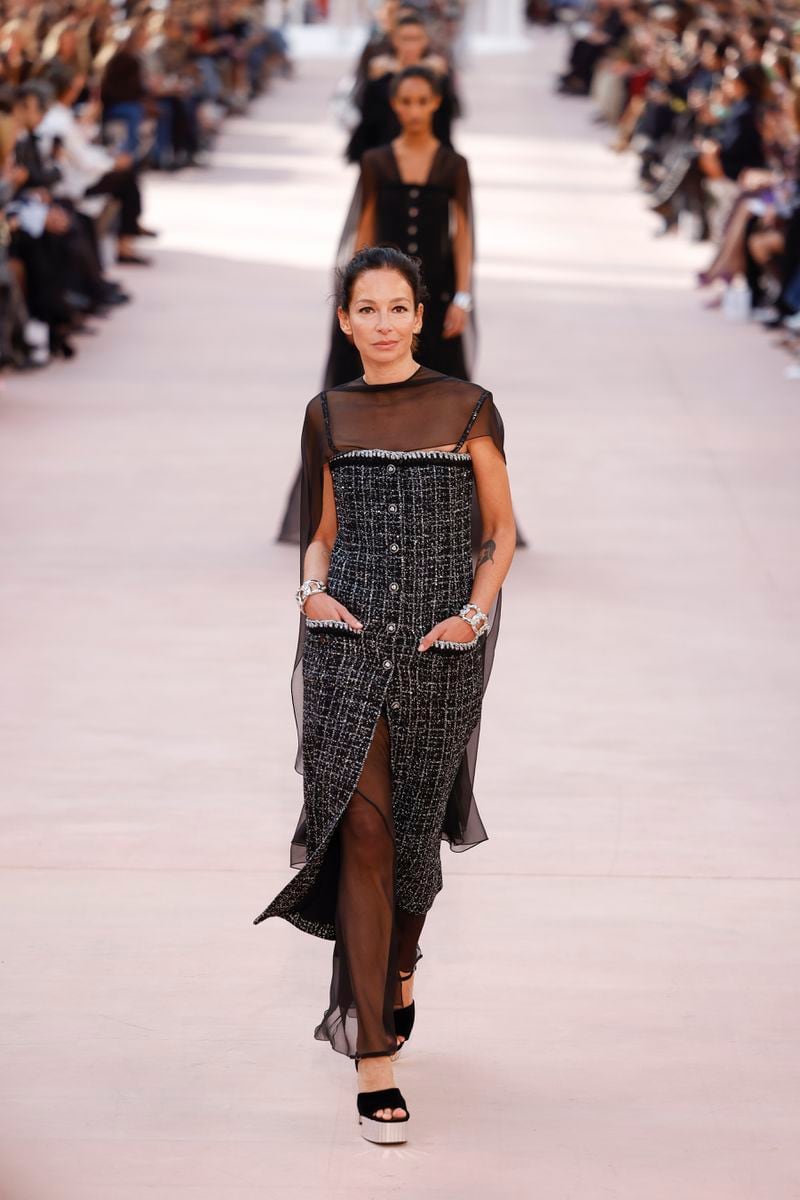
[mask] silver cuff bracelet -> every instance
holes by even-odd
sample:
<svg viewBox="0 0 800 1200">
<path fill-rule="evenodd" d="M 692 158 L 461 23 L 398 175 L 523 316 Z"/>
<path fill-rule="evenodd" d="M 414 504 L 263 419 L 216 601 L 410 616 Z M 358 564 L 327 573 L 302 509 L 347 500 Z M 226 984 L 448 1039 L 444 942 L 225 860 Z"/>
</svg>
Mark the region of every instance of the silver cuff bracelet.
<svg viewBox="0 0 800 1200">
<path fill-rule="evenodd" d="M 458 615 L 470 625 L 475 635 L 476 639 L 481 636 L 489 632 L 491 628 L 487 614 L 482 611 L 477 604 L 470 602 L 461 608 Z"/>
<path fill-rule="evenodd" d="M 318 579 L 310 578 L 303 582 L 295 594 L 296 601 L 301 611 L 304 611 L 304 605 L 309 596 L 313 594 L 327 591 L 327 586 L 325 582 Z"/>
</svg>

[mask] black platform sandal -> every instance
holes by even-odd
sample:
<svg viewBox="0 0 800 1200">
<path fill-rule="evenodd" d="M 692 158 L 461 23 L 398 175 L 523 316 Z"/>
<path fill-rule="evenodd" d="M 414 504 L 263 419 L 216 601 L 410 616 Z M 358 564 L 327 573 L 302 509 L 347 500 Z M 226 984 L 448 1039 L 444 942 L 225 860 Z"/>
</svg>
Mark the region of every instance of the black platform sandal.
<svg viewBox="0 0 800 1200">
<path fill-rule="evenodd" d="M 395 1034 L 405 1040 L 399 1044 L 394 1054 L 390 1056 L 392 1062 L 396 1061 L 403 1047 L 409 1039 L 414 1025 L 415 1017 L 415 1003 L 413 999 L 409 1006 L 395 1007 L 393 1011 L 394 1015 Z M 416 971 L 416 965 L 409 973 L 397 972 L 401 981 L 408 981 Z"/>
<path fill-rule="evenodd" d="M 407 1141 L 407 1127 L 410 1115 L 405 1099 L 397 1087 L 357 1093 L 357 1106 L 361 1136 L 376 1144 L 399 1144 Z M 403 1108 L 407 1114 L 400 1118 L 392 1117 L 388 1120 L 374 1117 L 375 1112 L 386 1108 L 390 1109 Z M 358 1072 L 358 1058 L 354 1064 Z"/>
</svg>

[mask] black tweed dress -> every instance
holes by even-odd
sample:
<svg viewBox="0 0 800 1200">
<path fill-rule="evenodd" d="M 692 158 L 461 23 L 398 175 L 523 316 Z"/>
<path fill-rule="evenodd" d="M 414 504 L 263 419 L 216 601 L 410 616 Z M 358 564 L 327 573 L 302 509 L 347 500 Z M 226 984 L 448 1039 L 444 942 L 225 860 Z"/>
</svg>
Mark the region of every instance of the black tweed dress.
<svg viewBox="0 0 800 1200">
<path fill-rule="evenodd" d="M 491 635 L 465 643 L 439 642 L 422 654 L 417 648 L 421 636 L 469 602 L 473 577 L 473 468 L 468 446 L 470 438 L 492 436 L 502 453 L 502 424 L 490 394 L 477 386 L 421 368 L 404 384 L 373 388 L 359 381 L 315 398 L 308 407 L 304 432 L 304 534 L 300 560 L 319 520 L 323 469 L 330 470 L 338 525 L 327 581 L 329 592 L 364 624 L 358 633 L 343 622 L 302 619 L 295 683 L 303 683 L 295 697 L 300 735 L 297 767 L 304 775 L 304 806 L 293 842 L 292 864 L 302 868 L 254 921 L 278 915 L 313 936 L 343 941 L 337 906 L 340 859 L 337 835 L 342 818 L 356 789 L 381 716 L 388 727 L 390 751 L 386 761 L 394 845 L 393 906 L 404 914 L 426 915 L 442 885 L 440 842 L 447 839 L 453 849 L 465 849 L 487 838 L 471 791 L 481 711 L 499 620 L 499 598 L 493 610 Z M 315 1034 L 346 1054 L 355 1052 L 357 1019 L 351 994 L 343 1006 L 341 972 L 335 953 L 331 1004 Z M 421 442 L 423 448 L 401 448 L 409 440 Z"/>
</svg>

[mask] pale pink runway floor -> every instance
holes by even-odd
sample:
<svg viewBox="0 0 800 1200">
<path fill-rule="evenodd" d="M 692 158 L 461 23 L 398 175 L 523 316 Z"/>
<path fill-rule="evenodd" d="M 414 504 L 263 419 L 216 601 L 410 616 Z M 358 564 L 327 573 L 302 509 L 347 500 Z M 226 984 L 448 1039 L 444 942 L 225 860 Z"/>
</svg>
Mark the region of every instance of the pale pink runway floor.
<svg viewBox="0 0 800 1200">
<path fill-rule="evenodd" d="M 139 300 L 70 364 L 8 382 L 0 404 L 3 802 L 0 1171 L 2 1200 L 444 1200 L 485 1197 L 563 1200 L 790 1200 L 800 1194 L 797 1131 L 800 854 L 798 652 L 800 394 L 761 331 L 700 311 L 690 277 L 707 253 L 685 243 L 658 243 L 631 183 L 634 163 L 610 156 L 584 105 L 550 95 L 561 40 L 542 33 L 530 55 L 474 63 L 464 78 L 471 112 L 460 139 L 477 183 L 481 354 L 478 374 L 504 413 L 517 515 L 532 544 L 512 568 L 494 677 L 487 698 L 477 789 L 491 841 L 461 857 L 444 852 L 445 883 L 423 936 L 418 1025 L 398 1075 L 413 1113 L 411 1141 L 399 1150 L 371 1147 L 356 1135 L 353 1066 L 311 1038 L 326 999 L 331 947 L 278 922 L 250 923 L 288 877 L 288 842 L 301 804 L 288 685 L 295 635 L 296 552 L 272 541 L 295 465 L 302 407 L 320 384 L 333 249 L 353 181 L 337 159 L 343 138 L 325 114 L 340 63 L 312 62 L 225 132 L 212 170 L 148 184 L 148 218 L 163 231 L 156 270 L 130 276 Z"/>
</svg>

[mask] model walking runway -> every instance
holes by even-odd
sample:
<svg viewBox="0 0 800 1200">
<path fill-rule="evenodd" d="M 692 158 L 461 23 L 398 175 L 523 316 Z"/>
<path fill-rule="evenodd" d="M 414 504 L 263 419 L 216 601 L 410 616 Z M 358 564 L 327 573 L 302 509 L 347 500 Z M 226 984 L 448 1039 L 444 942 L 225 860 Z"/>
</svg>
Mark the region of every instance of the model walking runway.
<svg viewBox="0 0 800 1200">
<path fill-rule="evenodd" d="M 345 136 L 319 118 L 350 58 L 308 60 L 224 131 L 209 169 L 147 179 L 146 218 L 159 232 L 153 269 L 125 269 L 134 297 L 71 362 L 7 377 L 0 402 L 0 602 L 2 745 L 0 892 L 3 908 L 0 1186 L 15 1200 L 368 1200 L 397 1193 L 415 1200 L 552 1197 L 627 1200 L 792 1200 L 797 1189 L 795 1130 L 798 845 L 795 597 L 800 409 L 762 331 L 701 310 L 690 288 L 709 248 L 652 237 L 653 220 L 632 185 L 633 161 L 610 154 L 584 103 L 551 94 L 566 49 L 562 32 L 537 31 L 524 54 L 474 58 L 460 78 L 466 113 L 454 140 L 470 163 L 478 221 L 481 352 L 475 375 L 502 413 L 515 508 L 530 542 L 504 582 L 502 624 L 482 717 L 474 793 L 489 839 L 462 855 L 442 845 L 443 882 L 418 940 L 425 954 L 393 1000 L 396 1032 L 414 1001 L 417 1020 L 392 1070 L 412 1117 L 406 1144 L 379 1149 L 358 1136 L 355 1096 L 364 1070 L 312 1037 L 327 1007 L 334 941 L 305 935 L 283 919 L 251 922 L 294 878 L 286 857 L 302 797 L 288 687 L 298 636 L 298 550 L 273 541 L 328 345 L 332 258 L 354 182 L 342 174 Z M 393 710 L 385 705 L 362 791 L 381 807 Z M 352 650 L 320 633 L 318 659 Z M 338 454 L 350 450 L 331 403 L 331 432 Z M 461 497 L 462 477 L 448 466 L 440 478 Z"/>
</svg>

